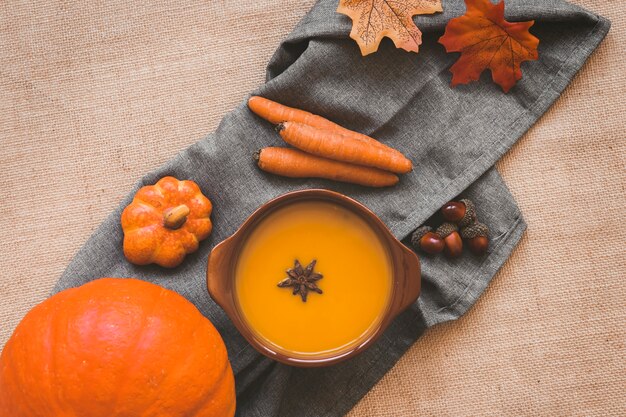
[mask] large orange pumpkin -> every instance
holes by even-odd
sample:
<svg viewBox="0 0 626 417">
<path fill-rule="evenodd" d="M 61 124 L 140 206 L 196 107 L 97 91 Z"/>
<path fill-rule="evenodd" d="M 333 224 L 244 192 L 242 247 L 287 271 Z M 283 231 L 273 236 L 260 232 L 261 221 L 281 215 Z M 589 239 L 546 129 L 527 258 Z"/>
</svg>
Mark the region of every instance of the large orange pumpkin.
<svg viewBox="0 0 626 417">
<path fill-rule="evenodd" d="M 32 309 L 18 326 L 0 356 L 0 417 L 232 417 L 235 411 L 234 379 L 223 341 L 214 326 L 188 301 L 176 293 L 153 284 L 133 279 L 104 278 L 56 294 Z"/>
</svg>

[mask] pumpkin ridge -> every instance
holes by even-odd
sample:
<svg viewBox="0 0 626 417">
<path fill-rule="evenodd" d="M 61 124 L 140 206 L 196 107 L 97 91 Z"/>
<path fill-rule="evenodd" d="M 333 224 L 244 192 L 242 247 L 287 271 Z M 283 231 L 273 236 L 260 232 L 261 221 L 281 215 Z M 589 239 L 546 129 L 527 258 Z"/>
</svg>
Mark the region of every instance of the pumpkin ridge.
<svg viewBox="0 0 626 417">
<path fill-rule="evenodd" d="M 166 386 L 166 381 L 176 380 L 181 378 L 173 378 L 179 375 L 183 375 L 188 373 L 186 367 L 194 365 L 186 361 L 185 366 L 178 366 L 175 371 L 167 374 L 160 382 L 160 386 Z M 161 398 L 156 395 L 151 403 L 139 417 L 155 417 L 154 409 Z M 196 333 L 199 326 L 207 326 L 204 320 L 208 320 L 198 311 L 197 323 L 200 325 L 189 326 L 190 332 L 188 332 L 192 335 Z M 193 417 L 197 412 L 194 407 L 186 411 L 180 416 L 186 416 Z M 203 393 L 203 397 L 213 400 L 214 398 L 209 395 L 212 391 L 210 390 Z M 206 403 L 202 397 L 196 404 L 204 405 Z M 214 325 L 209 323 L 210 327 Z M 186 397 L 185 401 L 189 400 Z M 229 364 L 226 362 L 225 366 Z M 181 297 L 179 294 L 175 294 Z M 217 332 L 216 328 L 214 332 Z"/>
<path fill-rule="evenodd" d="M 186 413 L 190 417 L 195 417 L 200 410 L 202 410 L 207 403 L 214 400 L 215 394 L 222 387 L 219 385 L 214 385 L 211 389 L 207 391 L 202 399 L 191 409 Z M 228 369 L 227 363 L 225 363 L 219 375 L 218 381 L 223 381 L 227 377 L 227 373 Z"/>
<path fill-rule="evenodd" d="M 2 358 L 4 362 L 8 356 L 10 358 L 8 363 L 15 362 L 19 363 L 20 361 L 19 357 L 14 357 L 18 355 L 14 348 L 15 342 L 9 339 L 2 353 Z M 3 368 L 3 375 L 5 375 L 4 369 L 8 369 L 7 376 L 5 384 L 18 382 L 21 383 L 21 379 L 17 369 L 15 367 L 5 366 Z M 18 393 L 22 396 L 26 395 L 23 390 L 17 390 L 13 386 L 14 390 L 10 400 L 6 400 L 6 405 L 11 404 L 15 407 L 15 403 L 20 400 L 16 398 Z M 21 330 L 18 325 L 16 332 Z M 31 405 L 30 401 L 27 401 L 29 407 Z M 28 407 L 22 403 L 22 407 Z M 33 409 L 29 409 L 30 412 L 33 413 Z"/>
<path fill-rule="evenodd" d="M 146 325 L 150 315 L 157 311 L 157 306 L 162 303 L 164 294 L 166 294 L 165 290 L 161 288 L 156 299 L 150 308 L 143 313 L 142 323 L 140 332 L 138 332 L 133 344 L 130 344 L 130 347 L 124 355 L 123 360 L 125 362 L 134 364 L 131 366 L 127 366 L 124 373 L 120 377 L 117 386 L 117 394 L 113 403 L 114 405 L 112 411 L 116 414 L 118 405 L 120 402 L 120 395 L 123 391 L 123 389 L 128 383 L 128 377 L 132 370 L 136 369 L 139 361 L 132 362 L 128 361 L 132 352 L 134 354 L 138 352 L 137 342 L 139 342 L 146 331 L 148 326 Z"/>
<path fill-rule="evenodd" d="M 210 389 L 205 392 L 204 399 L 199 402 L 196 407 L 192 411 L 194 412 L 189 416 L 196 416 L 199 410 L 200 410 L 211 400 L 215 400 L 215 394 L 222 388 L 223 382 L 227 379 L 229 370 L 232 373 L 228 359 L 228 353 L 225 345 L 222 345 L 223 349 L 224 358 L 220 358 L 222 361 L 222 369 L 217 374 L 216 381 L 220 381 L 219 385 L 214 383 Z M 201 313 L 198 321 L 200 325 L 206 325 L 205 320 L 207 320 Z M 209 325 L 214 328 L 214 332 L 219 333 L 209 321 Z M 194 337 L 198 332 L 194 330 Z M 197 325 L 193 327 L 197 330 Z"/>
<path fill-rule="evenodd" d="M 156 231 L 157 228 L 158 230 L 158 225 L 152 224 L 144 226 L 134 228 L 129 230 L 127 229 L 125 232 L 126 235 L 131 235 L 134 233 L 148 229 Z"/>
<path fill-rule="evenodd" d="M 20 381 L 21 383 L 21 379 L 19 376 L 16 367 L 8 367 L 9 376 L 13 378 L 7 378 L 7 382 L 11 382 Z M 9 349 L 9 353 L 7 356 L 13 357 L 16 353 L 13 353 L 14 347 L 13 348 L 14 343 L 10 340 L 5 347 L 5 350 Z M 13 392 L 14 395 L 12 399 L 14 405 L 16 400 L 15 396 L 16 392 Z M 31 406 L 31 401 L 27 401 L 28 406 Z M 24 395 L 20 389 L 19 394 Z M 30 409 L 29 410 L 32 414 L 34 410 Z M 3 360 L 4 358 L 4 350 L 3 352 Z M 7 404 L 9 404 L 8 401 L 7 399 Z M 16 358 L 11 358 L 14 360 Z"/>
<path fill-rule="evenodd" d="M 132 202 L 129 206 L 133 205 L 145 207 L 149 209 L 153 212 L 158 215 L 158 209 L 155 207 L 141 200 L 137 199 Z M 149 225 L 141 226 L 134 226 L 136 227 L 125 225 L 127 226 L 123 229 L 127 233 L 131 232 L 136 231 L 136 230 L 154 226 L 156 224 L 147 224 Z M 135 217 L 131 217 L 131 220 L 135 220 Z"/>
<path fill-rule="evenodd" d="M 196 210 L 200 211 L 199 213 L 195 213 L 195 218 L 200 219 L 207 217 L 211 215 L 213 210 L 213 206 L 210 200 L 200 192 L 195 194 L 191 200 L 195 203 L 192 212 Z M 208 206 L 205 213 L 200 209 L 204 206 Z"/>
<path fill-rule="evenodd" d="M 57 343 L 54 342 L 55 331 L 48 331 L 47 336 L 52 338 L 51 349 L 47 350 L 48 355 L 45 359 L 45 363 L 47 363 L 50 370 L 48 377 L 48 388 L 47 397 L 58 401 L 59 397 L 59 389 L 53 389 L 57 386 L 56 381 L 56 357 Z M 34 398 L 30 396 L 28 391 L 21 390 L 20 395 L 27 398 L 32 401 L 27 401 L 27 406 L 22 405 L 28 409 L 30 416 L 41 416 L 32 408 L 35 402 L 42 400 L 38 397 Z M 57 303 L 50 306 L 46 307 L 48 311 L 52 311 L 49 315 L 49 329 L 55 329 L 58 318 L 58 312 Z M 7 344 L 7 355 L 13 361 L 20 361 L 20 358 L 16 352 L 15 345 L 11 339 Z M 14 379 L 8 379 L 8 381 L 20 381 L 20 385 L 24 385 L 23 379 L 17 372 L 17 368 L 8 366 L 9 370 L 13 369 L 12 375 Z M 65 410 L 61 409 L 57 402 L 57 406 L 53 406 L 54 415 L 61 415 L 65 413 Z M 30 318 L 33 314 L 37 314 L 43 308 L 40 303 L 29 312 Z M 20 323 L 16 332 L 24 331 L 23 327 Z M 42 323 L 36 322 L 37 330 Z M 27 325 L 32 326 L 31 322 L 26 320 Z M 32 366 L 27 372 L 33 372 Z M 21 343 L 26 343 L 18 338 Z M 68 292 L 74 291 L 71 288 Z M 27 346 L 32 347 L 32 343 Z M 40 355 L 37 359 L 41 359 Z M 44 342 L 43 337 L 41 342 Z"/>
<path fill-rule="evenodd" d="M 59 380 L 58 364 L 57 359 L 59 357 L 60 347 L 64 344 L 55 342 L 53 345 L 52 354 L 53 361 L 52 361 L 54 381 L 53 386 L 63 387 L 63 384 Z M 56 313 L 52 321 L 51 326 L 54 339 L 58 339 L 60 328 L 67 329 L 67 317 L 62 313 L 60 314 Z M 62 408 L 62 404 L 66 404 L 60 396 L 65 393 L 60 389 L 58 389 L 54 391 L 54 396 L 60 408 Z M 74 292 L 74 288 L 72 288 L 65 297 L 66 299 Z M 67 413 L 67 409 L 62 409 L 63 413 Z M 65 326 L 61 326 L 64 322 Z"/>
<path fill-rule="evenodd" d="M 162 256 L 163 252 L 163 244 L 161 241 L 156 247 L 152 254 L 151 261 L 152 262 L 161 265 L 161 263 L 156 261 Z M 186 253 L 185 249 L 181 242 L 177 241 L 175 242 L 177 250 L 181 251 L 182 250 L 185 254 Z M 168 256 L 165 257 L 168 258 Z"/>
<path fill-rule="evenodd" d="M 189 219 L 183 227 L 182 229 L 191 234 L 195 237 L 198 243 L 210 235 L 213 227 L 210 219 L 206 218 L 195 218 L 193 219 Z M 202 229 L 208 223 L 208 230 L 202 233 L 201 234 L 202 230 L 198 231 L 198 228 Z"/>
<path fill-rule="evenodd" d="M 50 370 L 49 373 L 50 377 L 47 380 L 49 390 L 48 395 L 55 397 L 56 402 L 52 402 L 55 414 L 56 415 L 62 415 L 66 412 L 59 407 L 61 403 L 58 398 L 58 390 L 52 389 L 58 385 L 56 380 L 57 378 L 57 368 L 56 355 L 54 355 L 52 349 L 46 351 L 47 354 L 45 360 L 49 365 Z M 56 346 L 56 332 L 52 331 L 57 327 L 54 324 L 55 319 L 59 316 L 51 316 L 49 323 L 47 337 L 49 346 Z"/>
<path fill-rule="evenodd" d="M 220 384 L 213 384 L 204 394 L 203 398 L 191 409 L 187 413 L 189 417 L 195 417 L 200 410 L 202 410 L 207 403 L 214 400 L 216 395 L 222 387 L 221 382 L 225 381 L 228 376 L 228 371 L 232 371 L 229 364 L 228 355 L 224 345 L 224 351 L 225 357 L 222 362 L 222 366 L 215 379 L 220 382 Z M 198 326 L 206 325 L 205 321 L 206 319 L 201 313 L 198 322 Z M 196 337 L 197 333 L 197 326 L 194 326 L 193 336 Z M 217 328 L 213 330 L 217 332 Z"/>
<path fill-rule="evenodd" d="M 153 211 L 157 211 L 158 213 L 158 208 L 142 199 L 138 197 L 135 197 L 132 203 L 144 206 L 149 208 Z"/>
<path fill-rule="evenodd" d="M 195 248 L 188 249 L 187 245 L 183 244 L 184 240 L 182 239 L 178 242 L 182 245 L 181 246 L 186 253 L 189 254 L 195 252 L 199 248 L 199 244 L 200 240 L 197 238 L 196 234 L 191 232 L 191 231 L 184 229 L 184 225 L 180 230 L 186 235 L 184 236 L 189 236 L 193 239 L 194 247 Z"/>
<path fill-rule="evenodd" d="M 159 195 L 164 198 L 165 196 L 164 192 L 166 191 L 158 184 L 162 181 L 161 180 L 152 186 L 154 190 L 158 191 Z M 163 177 L 166 178 L 168 177 Z"/>
</svg>

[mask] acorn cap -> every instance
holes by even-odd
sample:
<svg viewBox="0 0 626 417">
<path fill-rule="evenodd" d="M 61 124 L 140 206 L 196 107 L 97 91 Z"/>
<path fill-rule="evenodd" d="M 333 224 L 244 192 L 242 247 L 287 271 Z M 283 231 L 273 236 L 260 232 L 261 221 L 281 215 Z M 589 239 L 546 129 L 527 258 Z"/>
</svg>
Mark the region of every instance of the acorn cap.
<svg viewBox="0 0 626 417">
<path fill-rule="evenodd" d="M 419 248 L 419 244 L 422 237 L 433 230 L 430 226 L 421 226 L 414 231 L 411 237 L 411 241 L 412 245 L 416 248 Z"/>
<path fill-rule="evenodd" d="M 462 199 L 458 200 L 465 205 L 466 209 L 464 217 L 459 221 L 459 225 L 461 228 L 466 227 L 477 221 L 475 206 L 471 200 L 467 199 Z"/>
<path fill-rule="evenodd" d="M 452 233 L 458 231 L 458 227 L 455 223 L 446 222 L 441 225 L 437 228 L 436 233 L 438 234 L 443 238 L 445 238 Z"/>
<path fill-rule="evenodd" d="M 489 229 L 484 223 L 476 222 L 462 229 L 460 233 L 462 238 L 467 239 L 472 239 L 481 236 L 488 237 L 489 233 Z"/>
</svg>

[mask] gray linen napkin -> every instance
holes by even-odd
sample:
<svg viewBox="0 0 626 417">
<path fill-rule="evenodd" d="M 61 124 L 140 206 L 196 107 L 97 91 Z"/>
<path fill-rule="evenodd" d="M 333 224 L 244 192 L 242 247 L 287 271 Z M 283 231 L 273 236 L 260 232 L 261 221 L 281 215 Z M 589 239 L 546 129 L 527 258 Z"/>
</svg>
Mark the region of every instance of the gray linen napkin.
<svg viewBox="0 0 626 417">
<path fill-rule="evenodd" d="M 253 163 L 252 154 L 264 146 L 283 145 L 271 125 L 252 114 L 243 103 L 224 118 L 216 131 L 183 152 L 161 168 L 145 176 L 131 192 L 166 175 L 195 180 L 214 203 L 214 231 L 198 252 L 188 257 L 180 267 L 170 270 L 157 267 L 137 267 L 126 262 L 122 253 L 121 211 L 132 199 L 127 196 L 77 254 L 55 287 L 55 292 L 104 276 L 136 277 L 170 288 L 187 297 L 215 324 L 225 340 L 236 377 L 239 416 L 342 416 L 381 378 L 427 327 L 460 317 L 471 307 L 515 246 L 526 226 L 515 203 L 493 165 L 552 104 L 609 30 L 609 21 L 561 0 L 506 0 L 506 16 L 510 21 L 537 20 L 531 31 L 541 40 L 538 61 L 523 63 L 523 79 L 506 95 L 491 81 L 488 72 L 476 83 L 451 89 L 449 68 L 459 55 L 446 53 L 437 42 L 450 18 L 462 15 L 466 9 L 462 0 L 444 1 L 444 14 L 414 18 L 424 33 L 424 42 L 418 55 L 396 49 L 385 39 L 377 53 L 361 58 L 357 45 L 348 36 L 351 24 L 348 18 L 335 12 L 337 1 L 319 1 L 281 45 L 268 65 L 267 82 L 254 93 L 325 116 L 345 126 L 373 136 L 401 150 L 413 160 L 416 169 L 393 188 L 378 190 L 318 180 L 292 180 L 261 173 Z M 337 366 L 318 369 L 295 369 L 262 357 L 244 341 L 219 307 L 209 298 L 204 280 L 207 256 L 214 245 L 230 235 L 254 209 L 273 197 L 292 190 L 316 187 L 328 188 L 350 195 L 375 211 L 398 238 L 406 238 L 412 230 L 430 218 L 442 204 L 462 193 L 478 203 L 478 217 L 492 229 L 490 253 L 481 259 L 466 255 L 453 261 L 441 257 L 423 257 L 423 292 L 417 303 L 399 317 L 376 344 L 360 356 Z"/>
</svg>

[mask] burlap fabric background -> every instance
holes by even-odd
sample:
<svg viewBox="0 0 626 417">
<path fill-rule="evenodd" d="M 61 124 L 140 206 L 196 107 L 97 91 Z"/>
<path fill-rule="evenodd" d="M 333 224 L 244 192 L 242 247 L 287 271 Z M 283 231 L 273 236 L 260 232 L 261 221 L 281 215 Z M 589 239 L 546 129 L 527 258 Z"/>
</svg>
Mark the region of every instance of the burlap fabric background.
<svg viewBox="0 0 626 417">
<path fill-rule="evenodd" d="M 142 174 L 164 163 L 179 151 L 214 130 L 222 115 L 239 103 L 245 94 L 263 82 L 265 65 L 278 44 L 312 5 L 313 1 L 269 0 L 253 2 L 200 1 L 181 4 L 113 1 L 84 4 L 47 1 L 0 3 L 0 204 L 3 231 L 0 240 L 0 347 L 24 314 L 47 295 L 70 258 Z M 353 416 L 471 415 L 626 415 L 626 230 L 620 221 L 626 202 L 626 129 L 623 120 L 626 109 L 626 67 L 619 45 L 626 41 L 623 1 L 579 0 L 575 2 L 612 20 L 613 30 L 556 104 L 498 165 L 528 222 L 528 230 L 517 250 L 475 307 L 461 320 L 432 328 L 349 414 Z"/>
</svg>

